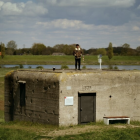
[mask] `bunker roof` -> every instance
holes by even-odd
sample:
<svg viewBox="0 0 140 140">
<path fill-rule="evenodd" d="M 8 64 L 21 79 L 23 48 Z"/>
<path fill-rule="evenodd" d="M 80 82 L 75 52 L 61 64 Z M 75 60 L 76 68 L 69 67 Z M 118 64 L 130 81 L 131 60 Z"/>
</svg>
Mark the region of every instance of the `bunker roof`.
<svg viewBox="0 0 140 140">
<path fill-rule="evenodd" d="M 139 70 L 114 70 L 102 69 L 104 70 L 96 69 L 87 69 L 81 70 L 67 69 L 54 69 L 56 70 L 50 69 L 39 69 L 41 70 L 35 69 L 19 69 L 16 71 L 23 71 L 34 72 L 38 72 L 53 73 L 96 73 L 100 72 L 98 73 L 103 72 L 140 72 Z"/>
</svg>

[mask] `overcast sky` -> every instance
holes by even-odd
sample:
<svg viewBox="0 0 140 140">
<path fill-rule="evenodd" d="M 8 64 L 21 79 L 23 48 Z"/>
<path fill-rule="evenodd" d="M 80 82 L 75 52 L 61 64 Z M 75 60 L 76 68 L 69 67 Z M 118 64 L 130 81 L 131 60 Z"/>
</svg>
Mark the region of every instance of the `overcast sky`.
<svg viewBox="0 0 140 140">
<path fill-rule="evenodd" d="M 30 48 L 33 43 L 42 43 L 46 45 L 52 47 L 57 44 L 69 44 L 78 43 L 81 47 L 86 49 L 93 48 L 104 48 L 108 47 L 110 41 L 115 46 L 119 46 L 125 43 L 129 43 L 131 48 L 135 48 L 140 45 L 140 0 L 0 0 L 0 42 L 7 44 L 10 40 L 14 40 L 17 44 L 19 48 Z"/>
</svg>

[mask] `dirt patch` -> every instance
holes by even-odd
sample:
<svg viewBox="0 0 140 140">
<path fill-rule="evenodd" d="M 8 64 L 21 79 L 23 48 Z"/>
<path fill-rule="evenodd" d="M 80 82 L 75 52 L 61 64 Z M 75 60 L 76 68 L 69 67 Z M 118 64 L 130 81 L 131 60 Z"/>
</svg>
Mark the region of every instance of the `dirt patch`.
<svg viewBox="0 0 140 140">
<path fill-rule="evenodd" d="M 120 128 L 126 128 L 130 127 L 131 128 L 135 128 L 140 127 L 140 126 L 130 125 L 132 124 L 124 126 L 122 125 L 117 125 L 113 127 Z"/>
<path fill-rule="evenodd" d="M 102 126 L 83 126 L 85 127 L 81 126 L 83 127 L 78 128 L 80 127 L 76 127 L 62 130 L 57 130 L 49 132 L 46 136 L 54 137 L 68 135 L 73 135 L 89 132 L 94 132 L 92 131 L 97 130 L 101 131 L 103 127 L 105 129 L 105 127 L 106 127 L 106 129 L 111 128 L 108 126 L 104 126 L 104 127 Z M 126 128 L 130 127 L 133 128 L 140 127 L 140 126 L 129 125 L 123 126 L 125 125 L 116 125 L 112 127 L 123 129 L 121 128 Z"/>
<path fill-rule="evenodd" d="M 101 128 L 98 126 L 83 126 L 85 127 L 81 126 L 83 127 L 78 128 L 80 127 L 76 127 L 72 128 L 74 127 L 68 129 L 60 130 L 57 131 L 57 130 L 49 132 L 47 136 L 61 136 L 68 135 L 79 134 L 89 132 L 95 131 L 93 130 L 97 129 L 96 130 Z"/>
<path fill-rule="evenodd" d="M 132 125 L 130 125 L 130 127 L 135 128 L 140 127 L 140 126 Z"/>
<path fill-rule="evenodd" d="M 126 128 L 126 126 L 117 125 L 113 127 L 120 128 Z"/>
</svg>

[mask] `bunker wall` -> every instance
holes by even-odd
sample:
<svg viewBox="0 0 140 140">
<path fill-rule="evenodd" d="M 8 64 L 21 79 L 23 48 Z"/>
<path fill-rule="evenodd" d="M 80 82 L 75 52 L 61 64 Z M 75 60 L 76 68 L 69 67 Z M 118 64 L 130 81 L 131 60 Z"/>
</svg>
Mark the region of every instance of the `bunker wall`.
<svg viewBox="0 0 140 140">
<path fill-rule="evenodd" d="M 10 72 L 6 74 L 8 75 L 5 76 L 4 83 L 4 94 L 5 92 L 4 99 L 4 113 L 5 121 L 7 122 L 8 121 L 12 121 L 13 119 L 13 103 L 14 105 L 13 100 L 13 71 Z"/>
<path fill-rule="evenodd" d="M 82 72 L 64 73 L 61 75 L 60 82 L 60 96 L 59 100 L 60 104 L 59 112 L 60 116 L 59 121 L 59 125 L 63 125 L 78 124 L 78 92 L 89 93 L 96 93 L 96 121 L 102 120 L 104 116 L 128 116 L 133 120 L 139 120 L 140 122 L 140 72 L 126 71 L 100 71 L 96 72 L 89 72 L 84 73 Z M 65 97 L 73 97 L 73 105 L 71 106 L 66 106 L 65 103 Z"/>
<path fill-rule="evenodd" d="M 59 81 L 57 76 L 52 73 L 37 72 L 25 71 L 16 71 L 12 74 L 14 75 L 9 75 L 5 76 L 5 121 L 15 121 L 13 120 L 28 121 L 36 122 L 59 125 L 59 121 L 59 94 Z M 21 101 L 22 101 L 21 96 L 21 91 L 24 91 L 24 89 L 20 89 L 25 87 L 25 105 L 23 104 L 22 106 Z"/>
<path fill-rule="evenodd" d="M 96 121 L 102 120 L 104 116 L 129 116 L 133 120 L 140 120 L 140 72 L 136 71 L 63 71 L 59 73 L 55 72 L 48 72 L 30 71 L 16 71 L 8 73 L 5 77 L 5 121 L 10 121 L 17 120 L 37 122 L 50 124 L 63 125 L 73 125 L 78 124 L 79 120 L 79 107 L 78 94 L 81 93 L 89 94 L 94 92 L 96 96 L 96 103 L 95 108 L 96 110 L 95 115 Z M 66 105 L 65 101 L 67 97 L 73 97 L 73 105 Z M 24 93 L 24 87 L 25 89 L 25 97 L 21 94 Z"/>
</svg>

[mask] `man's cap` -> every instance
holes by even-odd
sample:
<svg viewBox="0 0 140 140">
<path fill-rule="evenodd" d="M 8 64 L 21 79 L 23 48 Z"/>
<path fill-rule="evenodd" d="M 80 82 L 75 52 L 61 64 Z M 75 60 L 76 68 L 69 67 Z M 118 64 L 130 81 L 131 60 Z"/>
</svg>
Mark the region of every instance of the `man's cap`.
<svg viewBox="0 0 140 140">
<path fill-rule="evenodd" d="M 79 46 L 79 44 L 76 44 L 76 46 Z"/>
</svg>

